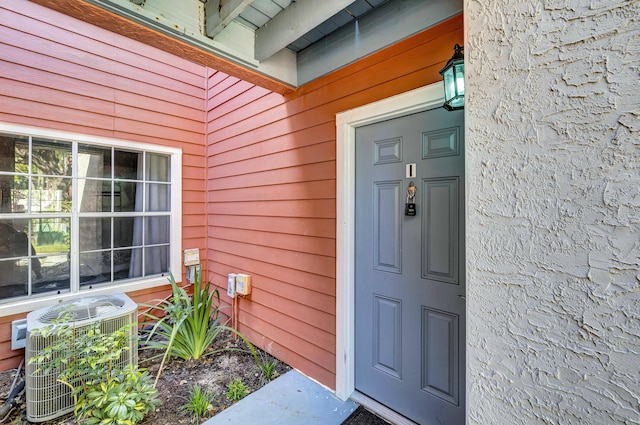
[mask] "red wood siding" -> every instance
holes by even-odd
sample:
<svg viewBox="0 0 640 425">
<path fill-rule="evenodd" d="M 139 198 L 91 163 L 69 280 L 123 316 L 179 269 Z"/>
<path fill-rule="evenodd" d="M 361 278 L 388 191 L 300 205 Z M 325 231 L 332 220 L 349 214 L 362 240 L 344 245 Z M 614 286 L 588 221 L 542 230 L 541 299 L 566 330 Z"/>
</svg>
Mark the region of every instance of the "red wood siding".
<svg viewBox="0 0 640 425">
<path fill-rule="evenodd" d="M 227 273 L 242 272 L 252 274 L 254 290 L 249 298 L 240 300 L 240 329 L 256 344 L 329 387 L 335 386 L 335 230 L 336 226 L 335 195 L 336 191 L 335 114 L 359 106 L 439 81 L 438 71 L 451 55 L 453 44 L 464 42 L 462 16 L 458 16 L 302 87 L 290 95 L 282 96 L 218 72 L 212 72 L 208 80 L 207 120 L 208 124 L 207 166 L 208 170 L 208 255 L 210 279 L 225 288 Z"/>
<path fill-rule="evenodd" d="M 4 122 L 177 147 L 183 149 L 183 247 L 200 248 L 202 255 L 206 255 L 206 180 L 205 131 L 206 68 L 162 51 L 24 0 L 3 0 L 0 4 L 0 121 Z M 10 351 L 10 322 L 24 315 L 0 318 L 0 371 L 17 366 L 23 353 Z M 167 291 L 165 287 L 131 294 L 137 302 L 164 297 Z"/>
</svg>

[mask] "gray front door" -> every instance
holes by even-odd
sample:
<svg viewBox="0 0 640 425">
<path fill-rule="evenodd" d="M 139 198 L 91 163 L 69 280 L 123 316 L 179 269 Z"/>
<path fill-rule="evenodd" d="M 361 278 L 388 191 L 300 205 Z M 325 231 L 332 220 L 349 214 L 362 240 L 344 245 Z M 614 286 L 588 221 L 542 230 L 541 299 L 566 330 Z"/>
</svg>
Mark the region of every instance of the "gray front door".
<svg viewBox="0 0 640 425">
<path fill-rule="evenodd" d="M 356 130 L 356 198 L 355 355 L 356 389 L 419 424 L 458 425 L 465 423 L 465 291 L 464 248 L 464 111 L 451 112 L 439 108 L 361 127 Z M 413 181 L 415 186 L 416 216 L 405 216 L 408 185 Z"/>
</svg>

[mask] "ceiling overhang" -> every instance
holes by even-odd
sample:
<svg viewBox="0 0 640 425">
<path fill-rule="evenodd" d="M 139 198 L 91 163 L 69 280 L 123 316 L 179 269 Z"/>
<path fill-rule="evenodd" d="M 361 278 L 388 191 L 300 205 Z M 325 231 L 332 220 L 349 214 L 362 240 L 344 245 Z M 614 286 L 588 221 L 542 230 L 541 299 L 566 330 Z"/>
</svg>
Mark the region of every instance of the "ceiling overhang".
<svg viewBox="0 0 640 425">
<path fill-rule="evenodd" d="M 297 87 L 423 30 L 462 11 L 462 0 L 201 0 L 30 0 L 36 3 L 189 60 L 220 71 L 281 94 L 289 93 Z"/>
</svg>

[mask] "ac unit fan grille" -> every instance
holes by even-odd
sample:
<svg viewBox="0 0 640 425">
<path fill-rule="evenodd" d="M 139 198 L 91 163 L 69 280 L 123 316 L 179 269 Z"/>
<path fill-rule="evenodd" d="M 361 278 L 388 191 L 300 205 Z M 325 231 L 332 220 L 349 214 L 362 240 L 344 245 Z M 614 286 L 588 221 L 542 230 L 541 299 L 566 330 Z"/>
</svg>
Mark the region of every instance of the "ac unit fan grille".
<svg viewBox="0 0 640 425">
<path fill-rule="evenodd" d="M 122 308 L 125 303 L 121 298 L 113 296 L 101 296 L 93 298 L 85 298 L 78 300 L 67 301 L 49 309 L 45 313 L 38 317 L 39 321 L 45 323 L 52 323 L 57 320 L 62 318 L 68 313 L 74 321 L 80 321 L 94 319 L 111 314 Z"/>
</svg>

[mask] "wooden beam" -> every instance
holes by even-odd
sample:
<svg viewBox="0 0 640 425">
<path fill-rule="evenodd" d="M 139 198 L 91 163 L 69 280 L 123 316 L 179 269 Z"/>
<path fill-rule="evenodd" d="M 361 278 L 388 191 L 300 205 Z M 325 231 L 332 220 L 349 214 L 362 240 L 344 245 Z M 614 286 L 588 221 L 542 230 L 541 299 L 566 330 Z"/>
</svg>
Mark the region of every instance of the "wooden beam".
<svg viewBox="0 0 640 425">
<path fill-rule="evenodd" d="M 286 94 L 292 92 L 295 87 L 287 84 L 223 58 L 138 23 L 82 0 L 30 0 L 33 2 L 121 35 L 170 53 L 198 64 L 217 70 L 280 94 Z"/>
<path fill-rule="evenodd" d="M 249 6 L 255 1 L 253 0 L 210 0 L 205 3 L 205 31 L 208 37 L 214 38 L 218 34 L 225 28 Z"/>
<path fill-rule="evenodd" d="M 255 50 L 255 59 L 263 61 L 285 47 L 351 4 L 353 0 L 299 0 L 292 3 L 264 26 L 256 31 Z"/>
</svg>

